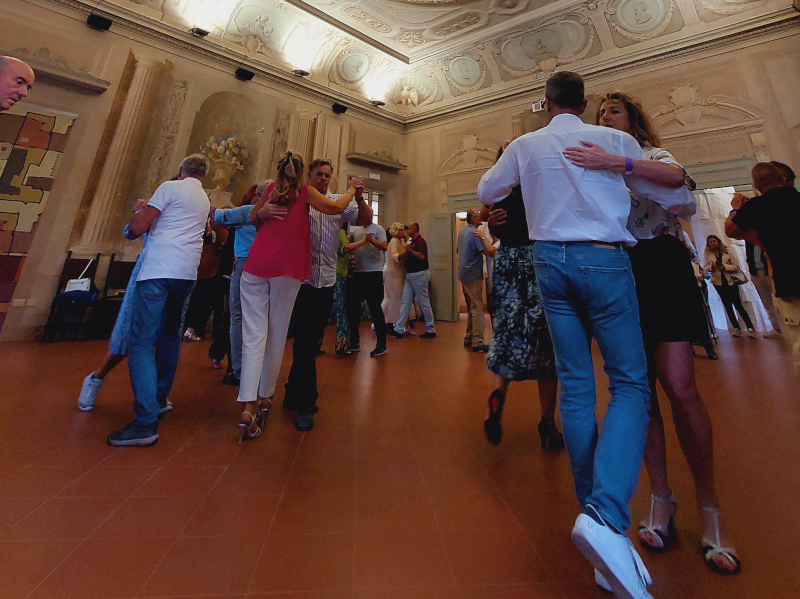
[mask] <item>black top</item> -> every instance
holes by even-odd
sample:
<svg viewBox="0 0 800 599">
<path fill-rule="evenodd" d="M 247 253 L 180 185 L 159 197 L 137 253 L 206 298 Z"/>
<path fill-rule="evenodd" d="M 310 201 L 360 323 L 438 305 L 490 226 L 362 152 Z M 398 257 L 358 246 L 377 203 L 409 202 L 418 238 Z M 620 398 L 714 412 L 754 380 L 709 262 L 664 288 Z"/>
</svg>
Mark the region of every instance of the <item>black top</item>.
<svg viewBox="0 0 800 599">
<path fill-rule="evenodd" d="M 504 209 L 507 214 L 506 223 L 491 228 L 492 234 L 499 238 L 503 247 L 516 248 L 529 246 L 534 243 L 529 238 L 527 218 L 520 186 L 515 186 L 508 197 L 493 205 L 489 209 Z"/>
<path fill-rule="evenodd" d="M 429 269 L 427 243 L 420 234 L 415 239 L 411 240 L 409 247 L 415 251 L 422 253 L 424 255 L 424 259 L 419 259 L 409 253 L 405 265 L 407 273 L 415 273 L 425 271 Z"/>
<path fill-rule="evenodd" d="M 797 231 L 800 224 L 800 194 L 795 188 L 784 186 L 772 188 L 763 195 L 755 197 L 744 204 L 732 218 L 732 222 L 744 232 L 755 230 L 766 251 L 773 268 L 773 279 L 775 286 L 775 295 L 780 298 L 800 297 L 800 246 L 797 240 Z"/>
</svg>

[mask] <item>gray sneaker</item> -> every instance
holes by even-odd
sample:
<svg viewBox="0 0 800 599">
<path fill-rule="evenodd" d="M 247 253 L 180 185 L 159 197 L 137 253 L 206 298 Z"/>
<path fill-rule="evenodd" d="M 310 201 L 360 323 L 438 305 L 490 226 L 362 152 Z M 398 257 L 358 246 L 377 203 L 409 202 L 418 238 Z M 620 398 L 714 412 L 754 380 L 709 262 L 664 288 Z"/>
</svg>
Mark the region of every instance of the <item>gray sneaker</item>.
<svg viewBox="0 0 800 599">
<path fill-rule="evenodd" d="M 164 400 L 166 401 L 162 404 L 159 400 L 160 411 L 159 409 L 158 416 L 161 416 L 173 410 L 173 404 L 167 399 Z"/>
<path fill-rule="evenodd" d="M 79 397 L 77 403 L 78 409 L 85 412 L 93 410 L 95 403 L 97 394 L 100 388 L 102 388 L 106 383 L 101 379 L 94 378 L 94 372 L 92 372 L 84 379 Z"/>
</svg>

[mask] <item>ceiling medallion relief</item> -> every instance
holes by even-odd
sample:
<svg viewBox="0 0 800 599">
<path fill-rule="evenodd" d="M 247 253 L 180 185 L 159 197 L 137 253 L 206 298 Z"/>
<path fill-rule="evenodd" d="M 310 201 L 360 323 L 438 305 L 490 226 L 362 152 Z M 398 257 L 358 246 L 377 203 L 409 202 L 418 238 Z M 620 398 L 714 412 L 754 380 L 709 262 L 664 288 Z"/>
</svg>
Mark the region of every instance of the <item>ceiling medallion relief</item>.
<svg viewBox="0 0 800 599">
<path fill-rule="evenodd" d="M 550 23 L 535 29 L 517 33 L 507 38 L 496 41 L 493 46 L 492 51 L 500 68 L 512 78 L 518 78 L 538 73 L 541 77 L 554 72 L 557 67 L 580 60 L 588 56 L 592 51 L 596 35 L 588 17 L 575 14 L 567 14 Z"/>
<path fill-rule="evenodd" d="M 491 78 L 488 78 L 487 84 L 487 68 L 480 55 L 467 52 L 445 60 L 443 63 L 443 71 L 448 83 L 452 87 L 453 95 L 457 95 L 472 92 L 491 84 Z"/>
<path fill-rule="evenodd" d="M 611 28 L 626 39 L 634 41 L 646 41 L 662 35 L 669 26 L 672 21 L 675 9 L 673 0 L 613 0 L 605 10 L 605 16 Z"/>
<path fill-rule="evenodd" d="M 362 81 L 370 71 L 370 67 L 373 60 L 369 54 L 357 48 L 349 48 L 341 53 L 339 57 L 334 63 L 333 76 L 334 81 L 339 84 L 350 87 Z"/>
</svg>

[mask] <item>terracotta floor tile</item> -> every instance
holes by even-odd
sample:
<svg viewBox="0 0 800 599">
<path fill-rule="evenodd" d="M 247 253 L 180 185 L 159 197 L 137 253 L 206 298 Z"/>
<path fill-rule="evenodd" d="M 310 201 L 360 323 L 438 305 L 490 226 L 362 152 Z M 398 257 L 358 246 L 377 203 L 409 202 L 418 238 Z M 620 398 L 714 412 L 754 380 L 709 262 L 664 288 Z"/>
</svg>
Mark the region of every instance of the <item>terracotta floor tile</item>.
<svg viewBox="0 0 800 599">
<path fill-rule="evenodd" d="M 500 584 L 553 582 L 543 562 L 521 530 L 517 529 L 448 531 L 443 532 L 446 550 L 458 584 L 465 585 Z"/>
<path fill-rule="evenodd" d="M 361 589 L 356 589 L 353 595 L 354 599 L 460 599 L 458 588 L 452 587 L 412 588 Z"/>
<path fill-rule="evenodd" d="M 131 497 L 124 502 L 117 511 L 112 514 L 93 535 L 93 538 L 122 538 L 167 537 L 172 538 L 178 536 L 189 521 L 203 500 L 203 497 Z"/>
<path fill-rule="evenodd" d="M 44 503 L 47 500 L 43 498 L 5 498 L 0 500 L 0 539 L 5 539 L 8 529 Z"/>
<path fill-rule="evenodd" d="M 38 468 L 73 468 L 80 467 L 87 470 L 104 462 L 115 454 L 115 448 L 108 446 L 104 440 L 99 439 L 95 441 L 76 444 L 69 443 L 50 446 L 48 450 L 42 452 L 41 458 L 35 463 Z M 143 467 L 139 463 L 136 467 Z"/>
<path fill-rule="evenodd" d="M 140 593 L 140 597 L 208 595 L 246 592 L 263 540 L 257 538 L 203 537 L 187 537 L 178 539 L 161 562 Z"/>
<path fill-rule="evenodd" d="M 140 496 L 206 496 L 223 473 L 223 467 L 181 467 L 169 468 L 165 467 L 158 471 L 143 485 L 136 491 L 135 495 Z"/>
<path fill-rule="evenodd" d="M 351 492 L 355 489 L 355 468 L 351 465 L 343 465 L 339 467 L 325 466 L 297 466 L 293 468 L 286 487 L 285 494 L 345 494 Z"/>
<path fill-rule="evenodd" d="M 439 585 L 455 583 L 441 539 L 437 532 L 424 532 L 420 533 L 379 533 L 357 534 L 355 544 L 355 585 L 356 589 L 382 588 L 394 585 L 402 587 L 434 587 Z"/>
<path fill-rule="evenodd" d="M 228 467 L 211 490 L 211 495 L 234 496 L 267 495 L 279 495 L 284 492 L 289 476 L 290 468 L 286 467 L 262 468 Z"/>
<path fill-rule="evenodd" d="M 429 496 L 438 526 L 443 530 L 512 528 L 517 530 L 521 527 L 500 495 L 492 491 L 481 489 L 475 489 L 456 492 L 432 492 Z"/>
<path fill-rule="evenodd" d="M 350 591 L 313 591 L 309 592 L 265 593 L 253 593 L 246 595 L 246 599 L 353 599 L 353 593 Z"/>
<path fill-rule="evenodd" d="M 354 492 L 342 494 L 301 495 L 285 495 L 281 499 L 271 531 L 277 534 L 286 533 L 292 534 L 313 533 L 350 533 L 354 532 L 355 510 L 355 496 Z"/>
<path fill-rule="evenodd" d="M 63 490 L 59 495 L 65 497 L 117 496 L 126 497 L 131 495 L 149 479 L 156 470 L 152 468 L 94 468 Z"/>
<path fill-rule="evenodd" d="M 181 536 L 214 536 L 237 537 L 255 537 L 264 538 L 269 530 L 278 505 L 279 496 L 235 496 L 211 495 L 203 501 L 191 519 L 183 532 Z"/>
<path fill-rule="evenodd" d="M 85 539 L 123 503 L 124 499 L 103 497 L 81 498 L 58 497 L 50 499 L 9 529 L 8 537 L 12 539 L 25 540 L 52 539 Z"/>
<path fill-rule="evenodd" d="M 406 466 L 379 465 L 371 466 L 360 466 L 356 468 L 356 489 L 358 493 L 402 493 L 412 489 L 420 489 L 423 485 L 423 479 L 416 463 L 412 463 Z"/>
<path fill-rule="evenodd" d="M 42 469 L 34 467 L 29 467 L 19 471 L 0 482 L 0 497 L 10 498 L 15 497 L 51 497 L 56 495 L 82 476 L 87 470 L 78 468 L 64 468 Z"/>
<path fill-rule="evenodd" d="M 356 498 L 355 529 L 357 533 L 392 532 L 412 532 L 433 531 L 437 529 L 437 523 L 427 494 L 421 493 L 403 493 L 381 494 L 359 493 Z"/>
<path fill-rule="evenodd" d="M 487 598 L 496 599 L 561 599 L 563 596 L 558 586 L 554 583 L 541 582 L 534 584 L 514 584 L 479 586 L 461 586 L 457 588 L 461 599 L 483 599 Z M 611 595 L 605 593 L 605 599 L 609 599 Z M 588 598 L 594 595 L 583 595 Z"/>
<path fill-rule="evenodd" d="M 250 592 L 288 592 L 345 590 L 352 589 L 353 581 L 353 534 L 280 535 L 270 534 L 252 581 Z"/>
<path fill-rule="evenodd" d="M 80 541 L 76 540 L 48 540 L 44 541 L 0 541 L 0 597 L 9 598 L 24 597 L 40 583 L 77 547 Z"/>
<path fill-rule="evenodd" d="M 235 428 L 231 428 L 232 432 L 230 442 L 226 443 L 202 444 L 184 444 L 167 463 L 167 468 L 221 467 L 225 467 L 229 465 L 233 458 L 240 449 L 236 442 Z"/>
<path fill-rule="evenodd" d="M 53 597 L 81 599 L 117 597 L 135 597 L 165 554 L 172 543 L 171 539 L 127 539 L 91 539 L 86 541 L 57 568 L 29 597 L 33 599 L 45 599 Z"/>
</svg>

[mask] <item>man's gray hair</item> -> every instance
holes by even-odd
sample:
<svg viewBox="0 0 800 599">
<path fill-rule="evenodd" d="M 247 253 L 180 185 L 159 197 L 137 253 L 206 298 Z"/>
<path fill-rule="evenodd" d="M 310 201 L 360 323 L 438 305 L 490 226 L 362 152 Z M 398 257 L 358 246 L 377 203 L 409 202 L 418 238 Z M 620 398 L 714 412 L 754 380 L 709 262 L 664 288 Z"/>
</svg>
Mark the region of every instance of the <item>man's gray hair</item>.
<svg viewBox="0 0 800 599">
<path fill-rule="evenodd" d="M 9 60 L 10 57 L 0 55 L 0 71 L 8 64 Z"/>
<path fill-rule="evenodd" d="M 207 158 L 201 153 L 195 153 L 183 159 L 180 165 L 180 169 L 184 176 L 205 177 L 209 169 L 209 163 Z"/>
</svg>

